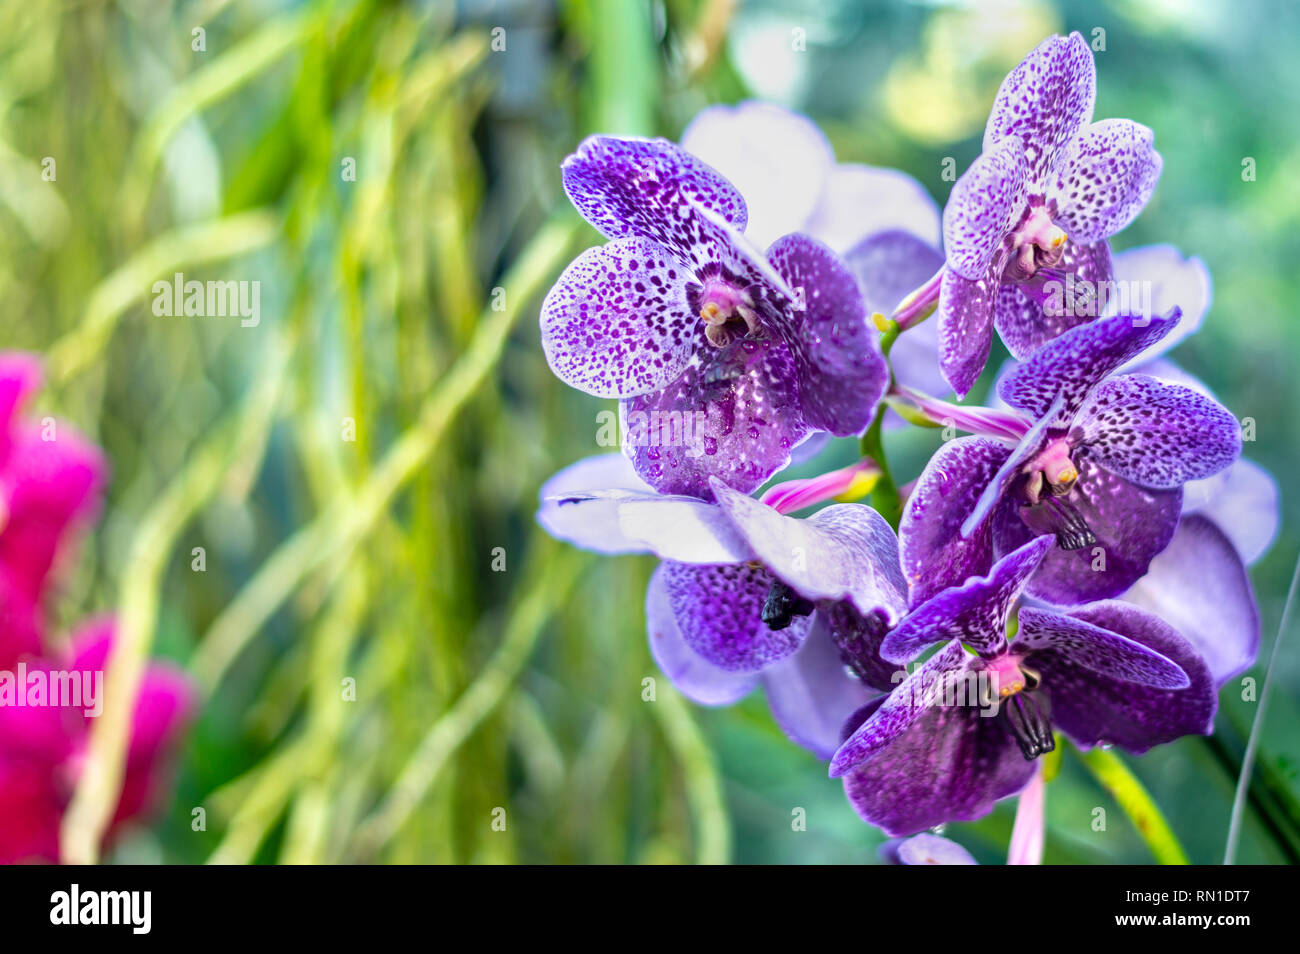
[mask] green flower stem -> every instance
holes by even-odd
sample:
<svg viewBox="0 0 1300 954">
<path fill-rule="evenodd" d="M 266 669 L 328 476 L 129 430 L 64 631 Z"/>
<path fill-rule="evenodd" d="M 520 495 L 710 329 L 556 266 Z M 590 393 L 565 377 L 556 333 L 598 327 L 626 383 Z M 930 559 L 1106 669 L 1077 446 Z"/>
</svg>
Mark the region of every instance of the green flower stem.
<svg viewBox="0 0 1300 954">
<path fill-rule="evenodd" d="M 862 456 L 875 462 L 881 472 L 871 496 L 871 506 L 886 519 L 893 528 L 898 528 L 901 517 L 901 498 L 891 472 L 883 446 L 882 431 L 884 412 L 882 407 L 861 439 L 860 447 Z M 900 332 L 898 322 L 891 320 L 879 319 L 878 324 L 882 332 L 880 344 L 883 355 L 888 359 L 890 351 Z M 894 385 L 892 366 L 890 372 L 890 390 Z"/>
<path fill-rule="evenodd" d="M 1183 848 L 1158 807 L 1143 785 L 1114 751 L 1097 747 L 1085 752 L 1076 751 L 1081 761 L 1098 783 L 1114 798 L 1145 842 L 1158 863 L 1165 865 L 1188 865 L 1189 861 Z"/>
</svg>

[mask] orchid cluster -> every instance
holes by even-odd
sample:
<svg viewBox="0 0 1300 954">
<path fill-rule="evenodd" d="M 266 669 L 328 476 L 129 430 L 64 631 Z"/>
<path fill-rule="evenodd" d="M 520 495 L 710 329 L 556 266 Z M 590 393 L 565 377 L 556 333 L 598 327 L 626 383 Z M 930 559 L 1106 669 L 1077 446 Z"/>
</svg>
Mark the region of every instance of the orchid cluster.
<svg viewBox="0 0 1300 954">
<path fill-rule="evenodd" d="M 92 722 L 102 712 L 104 677 L 115 640 L 115 623 L 110 616 L 83 622 L 67 640 L 54 638 L 46 613 L 58 562 L 66 559 L 75 537 L 98 513 L 108 471 L 101 452 L 53 417 L 33 422 L 22 417 L 23 407 L 40 384 L 40 365 L 32 355 L 0 352 L 0 863 L 60 861 L 59 840 L 62 817 L 79 777 Z M 171 751 L 195 709 L 195 692 L 184 674 L 157 663 L 146 670 L 134 703 L 122 790 L 107 836 L 111 840 L 128 824 L 155 808 L 165 791 Z"/>
<path fill-rule="evenodd" d="M 1165 245 L 1112 254 L 1108 240 L 1136 217 L 1152 195 L 1163 164 L 1148 128 L 1123 118 L 1094 121 L 1095 67 L 1089 45 L 1078 35 L 1049 37 L 1006 77 L 990 113 L 981 154 L 955 184 L 941 215 L 920 184 L 897 171 L 840 163 L 810 120 L 760 102 L 706 109 L 676 142 L 591 136 L 562 165 L 563 184 L 576 209 L 607 239 L 566 268 L 541 308 L 541 341 L 552 370 L 571 387 L 620 402 L 623 452 L 581 460 L 544 485 L 538 519 L 552 535 L 600 553 L 651 553 L 659 558 L 645 601 L 650 646 L 657 663 L 683 693 L 703 705 L 732 704 L 761 684 L 775 718 L 792 740 L 825 759 L 861 818 L 897 839 L 990 813 L 995 803 L 1041 781 L 1042 759 L 1065 738 L 1078 748 L 1118 746 L 1136 754 L 1187 735 L 1211 733 L 1219 686 L 1254 662 L 1260 625 L 1246 567 L 1268 547 L 1276 521 L 1276 489 L 1267 474 L 1241 457 L 1241 425 L 1207 390 L 1161 355 L 1198 327 L 1210 302 L 1204 265 Z M 895 483 L 881 433 L 906 422 L 969 434 L 947 438 L 913 482 Z M 860 462 L 815 476 L 766 485 L 786 466 L 808 464 L 833 437 L 862 435 Z M 1013 358 L 997 375 L 990 407 L 943 400 L 941 389 L 965 399 L 985 369 L 995 330 Z M 891 842 L 891 861 L 970 861 L 929 833 L 920 841 Z"/>
</svg>

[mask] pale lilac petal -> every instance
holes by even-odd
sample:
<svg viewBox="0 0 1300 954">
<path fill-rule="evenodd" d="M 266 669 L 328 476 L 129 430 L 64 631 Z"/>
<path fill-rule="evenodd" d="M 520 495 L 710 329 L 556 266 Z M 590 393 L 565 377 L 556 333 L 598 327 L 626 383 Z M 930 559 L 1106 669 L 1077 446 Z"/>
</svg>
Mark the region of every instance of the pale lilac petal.
<svg viewBox="0 0 1300 954">
<path fill-rule="evenodd" d="M 1132 249 L 1116 254 L 1113 258 L 1115 287 L 1106 307 L 1106 314 L 1138 314 L 1153 317 L 1165 314 L 1175 307 L 1181 309 L 1182 319 L 1171 333 L 1132 359 L 1120 370 L 1131 370 L 1166 353 L 1199 329 L 1212 301 L 1212 280 L 1205 263 L 1198 257 L 1186 257 L 1173 245 L 1152 245 Z M 1148 368 L 1142 368 L 1148 373 L 1163 376 Z"/>
<path fill-rule="evenodd" d="M 1108 242 L 1102 241 L 1089 244 L 1067 243 L 1056 270 L 1069 277 L 1063 280 L 1053 279 L 1043 286 L 1048 299 L 1041 303 L 1019 284 L 1005 283 L 999 288 L 995 308 L 995 327 L 1013 357 L 1022 359 L 1071 328 L 1092 321 L 1103 313 L 1107 291 L 1113 278 L 1111 255 Z"/>
<path fill-rule="evenodd" d="M 609 554 L 647 552 L 648 546 L 643 542 L 629 538 L 619 527 L 618 512 L 621 503 L 638 495 L 653 497 L 655 492 L 637 476 L 631 464 L 623 454 L 616 452 L 585 458 L 561 470 L 548 479 L 539 492 L 540 505 L 536 515 L 537 522 L 553 537 L 586 549 Z"/>
<path fill-rule="evenodd" d="M 959 844 L 941 836 L 925 832 L 913 836 L 902 841 L 898 846 L 899 862 L 904 865 L 976 865 L 977 863 L 971 854 Z"/>
<path fill-rule="evenodd" d="M 913 177 L 894 169 L 841 163 L 830 170 L 817 207 L 808 221 L 800 230 L 810 233 L 841 254 L 871 235 L 896 230 L 911 234 L 931 246 L 938 246 L 941 236 L 941 218 L 938 206 L 925 188 Z"/>
<path fill-rule="evenodd" d="M 1181 505 L 1180 490 L 1153 490 L 1137 486 L 1085 459 L 1077 462 L 1081 476 L 1065 499 L 1080 514 L 1097 538 L 1095 545 L 1073 550 L 1051 549 L 1026 589 L 1030 596 L 1058 605 L 1067 606 L 1118 597 L 1146 572 L 1151 560 L 1167 546 L 1177 528 Z M 1025 519 L 1033 520 L 1033 510 L 1008 497 L 993 514 L 993 534 L 995 554 L 1007 553 L 1048 528 L 1041 524 L 1032 529 Z"/>
<path fill-rule="evenodd" d="M 1081 619 L 1031 607 L 1020 609 L 1018 634 L 1011 646 L 1014 653 L 1036 653 L 1049 650 L 1059 654 L 1076 667 L 1107 676 L 1115 680 L 1158 689 L 1181 689 L 1191 684 L 1188 676 L 1177 664 L 1155 650 L 1110 630 Z"/>
<path fill-rule="evenodd" d="M 687 646 L 711 664 L 729 672 L 756 672 L 793 654 L 806 639 L 810 624 L 808 617 L 796 617 L 783 629 L 773 629 L 760 617 L 774 577 L 766 569 L 748 564 L 698 565 L 664 562 L 662 569 L 662 580 L 679 630 Z"/>
<path fill-rule="evenodd" d="M 984 277 L 972 281 L 948 269 L 942 277 L 937 317 L 939 360 L 943 376 L 960 399 L 971 390 L 984 368 L 992 342 L 995 304 L 999 286 L 997 262 Z"/>
<path fill-rule="evenodd" d="M 1144 374 L 1127 374 L 1103 381 L 1091 394 L 1075 420 L 1089 454 L 1104 468 L 1143 486 L 1164 489 L 1178 487 L 1189 480 L 1205 478 L 1228 467 L 1241 453 L 1241 432 L 1236 418 L 1216 401 L 1190 389 L 1163 383 Z"/>
<path fill-rule="evenodd" d="M 1007 139 L 982 153 L 954 185 L 943 214 L 944 241 L 948 267 L 970 281 L 976 281 L 985 277 L 1006 235 L 1024 209 L 1027 167 L 1023 145 L 1018 139 Z"/>
<path fill-rule="evenodd" d="M 790 739 L 828 761 L 840 745 L 840 730 L 845 720 L 856 710 L 878 694 L 848 671 L 822 620 L 822 610 L 812 617 L 812 629 L 802 647 L 791 656 L 766 668 L 762 676 L 768 702 L 774 717 Z"/>
<path fill-rule="evenodd" d="M 1075 327 L 1056 338 L 1008 371 L 997 384 L 998 393 L 1007 403 L 1036 417 L 1044 416 L 1058 395 L 1063 399 L 1057 423 L 1067 426 L 1095 386 L 1120 366 L 1169 333 L 1178 323 L 1181 314 L 1176 309 L 1164 318 L 1118 315 Z"/>
<path fill-rule="evenodd" d="M 609 239 L 639 237 L 669 248 L 679 259 L 698 264 L 714 259 L 705 250 L 707 239 L 701 230 L 700 211 L 711 211 L 743 230 L 746 224 L 746 204 L 735 188 L 713 169 L 672 142 L 661 139 L 643 139 L 590 136 L 562 164 L 562 180 L 569 197 L 582 216 Z"/>
<path fill-rule="evenodd" d="M 1012 450 L 1002 442 L 980 437 L 966 437 L 945 442 L 933 455 L 917 481 L 903 511 L 899 534 L 903 571 L 909 586 L 911 605 L 919 605 L 947 587 L 958 585 L 968 577 L 986 574 L 993 564 L 991 529 L 983 522 L 968 537 L 961 534 L 961 525 Z"/>
<path fill-rule="evenodd" d="M 1246 569 L 1231 541 L 1214 522 L 1200 514 L 1185 515 L 1169 545 L 1152 560 L 1149 570 L 1122 598 L 1155 614 L 1176 628 L 1204 658 L 1217 685 L 1248 669 L 1254 662 L 1259 648 L 1260 624 L 1258 607 Z"/>
<path fill-rule="evenodd" d="M 1035 184 L 1044 182 L 1049 172 L 1058 166 L 1063 148 L 1092 117 L 1096 90 L 1096 71 L 1091 49 L 1081 35 L 1076 32 L 1067 37 L 1055 36 L 1047 38 L 1004 79 L 991 111 L 984 134 L 983 149 L 987 151 L 1007 137 L 1015 136 L 1023 146 L 1029 171 L 1028 181 Z"/>
<path fill-rule="evenodd" d="M 1118 634 L 1143 645 L 1175 663 L 1188 676 L 1189 686 L 1177 689 L 1158 689 L 1107 676 L 1076 664 L 1065 652 L 1050 649 L 1033 652 L 1030 664 L 1036 668 L 1051 699 L 1052 723 L 1082 748 L 1113 743 L 1139 755 L 1156 745 L 1190 734 L 1209 734 L 1218 700 L 1210 672 L 1191 644 L 1167 623 L 1125 602 L 1106 601 L 1075 611 L 1072 615 L 1084 622 Z"/>
<path fill-rule="evenodd" d="M 1125 119 L 1109 119 L 1091 125 L 1070 142 L 1047 194 L 1048 200 L 1057 203 L 1056 222 L 1064 228 L 1073 242 L 1096 242 L 1114 235 L 1130 223 L 1144 207 L 1154 192 L 1162 167 L 1162 158 L 1153 145 L 1153 133 L 1148 127 Z"/>
<path fill-rule="evenodd" d="M 758 247 L 765 248 L 783 234 L 803 230 L 814 214 L 834 165 L 833 150 L 816 124 L 805 117 L 770 103 L 746 100 L 734 106 L 718 105 L 706 108 L 693 119 L 681 136 L 681 146 L 727 178 L 745 199 L 749 214 L 744 232 Z"/>
<path fill-rule="evenodd" d="M 728 672 L 707 662 L 686 645 L 673 613 L 664 583 L 664 563 L 653 574 L 647 591 L 646 604 L 647 628 L 651 653 L 657 665 L 672 681 L 675 687 L 691 700 L 701 705 L 718 706 L 732 704 L 745 696 L 759 683 L 758 673 Z"/>
<path fill-rule="evenodd" d="M 721 508 L 728 513 L 763 565 L 807 600 L 851 600 L 862 614 L 885 608 L 894 620 L 904 611 L 906 589 L 898 561 L 898 544 L 892 528 L 877 512 L 862 504 L 839 504 L 823 509 L 806 520 L 783 516 L 759 501 L 714 481 L 714 490 Z"/>
<path fill-rule="evenodd" d="M 1040 565 L 1046 553 L 1054 547 L 1054 537 L 1044 535 L 1028 543 L 999 560 L 986 577 L 974 577 L 959 586 L 948 588 L 910 612 L 885 638 L 879 652 L 885 659 L 900 664 L 908 662 L 934 643 L 957 640 L 987 659 L 1006 650 L 1005 628 L 1010 607 L 1023 591 L 1029 578 Z"/>
<path fill-rule="evenodd" d="M 1265 469 L 1245 458 L 1240 458 L 1227 469 L 1214 477 L 1187 483 L 1184 487 L 1183 513 L 1199 513 L 1209 518 L 1228 536 L 1247 565 L 1253 564 L 1270 548 L 1277 534 L 1280 521 L 1279 489 L 1276 481 Z"/>
<path fill-rule="evenodd" d="M 663 247 L 636 236 L 586 250 L 567 267 L 547 296 L 541 310 L 541 340 L 549 365 L 558 377 L 571 386 L 598 397 L 629 397 L 663 388 L 682 373 L 699 342 L 703 323 L 687 302 L 686 283 L 690 272 Z"/>
<path fill-rule="evenodd" d="M 800 405 L 804 419 L 809 425 L 842 437 L 866 430 L 888 385 L 890 370 L 880 350 L 878 332 L 868 326 L 865 305 L 856 280 L 843 261 L 828 248 L 806 235 L 788 235 L 778 240 L 769 251 L 769 261 L 796 295 L 796 306 L 778 326 L 790 350 L 798 373 Z"/>
<path fill-rule="evenodd" d="M 929 658 L 899 684 L 843 742 L 832 759 L 829 773 L 832 778 L 841 777 L 859 763 L 888 748 L 921 719 L 928 709 L 937 708 L 928 704 L 934 701 L 934 687 L 941 684 L 948 675 L 964 672 L 969 657 L 958 641 L 953 641 Z"/>
</svg>

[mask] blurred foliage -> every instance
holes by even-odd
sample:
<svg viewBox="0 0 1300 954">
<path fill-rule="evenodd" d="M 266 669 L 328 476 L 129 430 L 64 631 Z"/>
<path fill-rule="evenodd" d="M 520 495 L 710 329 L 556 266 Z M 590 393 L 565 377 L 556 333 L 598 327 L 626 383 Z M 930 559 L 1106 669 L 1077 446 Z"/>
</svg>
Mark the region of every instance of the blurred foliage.
<svg viewBox="0 0 1300 954">
<path fill-rule="evenodd" d="M 540 297 L 572 255 L 598 238 L 566 206 L 557 165 L 588 131 L 675 135 L 703 105 L 760 95 L 808 112 L 826 128 L 841 159 L 905 168 L 943 201 L 942 159 L 964 166 L 977 154 L 984 115 L 1003 74 L 1048 32 L 1104 28 L 1097 116 L 1130 116 L 1154 128 L 1166 169 L 1152 206 L 1115 244 L 1173 243 L 1207 261 L 1217 286 L 1206 328 L 1176 356 L 1259 430 L 1247 453 L 1282 478 L 1285 532 L 1255 571 L 1268 651 L 1300 537 L 1290 474 L 1297 472 L 1300 331 L 1289 304 L 1299 297 L 1296 169 L 1300 167 L 1300 21 L 1289 3 L 1177 2 L 928 4 L 703 0 L 227 2 L 3 0 L 0 15 L 0 291 L 7 306 L 3 346 L 45 352 L 51 380 L 38 401 L 106 446 L 115 471 L 107 513 L 61 593 L 61 619 L 123 606 L 137 647 L 187 664 L 206 691 L 203 713 L 185 748 L 171 813 L 116 846 L 116 860 L 538 862 L 872 862 L 880 835 L 858 821 L 821 763 L 782 737 L 758 694 L 728 711 L 687 706 L 659 676 L 657 702 L 642 702 L 642 679 L 658 675 L 646 651 L 642 606 L 649 559 L 595 559 L 551 543 L 533 527 L 537 488 L 552 471 L 595 451 L 597 401 L 570 391 L 548 373 L 533 323 Z M 1133 762 L 1196 862 L 1220 860 L 1235 778 L 1229 774 L 1255 711 L 1233 685 L 1224 691 L 1219 751 L 1188 738 Z M 1145 862 L 1145 847 L 1074 758 L 1048 790 L 1048 861 Z M 260 281 L 262 321 L 155 316 L 151 284 L 178 271 L 188 279 Z M 1300 646 L 1283 656 L 1260 758 L 1276 783 L 1297 792 Z M 950 828 L 984 863 L 1002 860 L 1015 802 L 979 823 Z M 891 438 L 896 473 L 915 473 L 938 438 L 930 433 Z M 1273 862 L 1282 856 L 1251 812 L 1240 860 Z M 1107 833 L 1089 828 L 1096 805 L 1112 813 Z M 1242 181 L 1242 158 L 1256 159 L 1258 180 Z M 806 809 L 807 831 L 791 830 L 793 808 Z M 193 547 L 205 548 L 206 570 L 191 570 Z M 192 831 L 192 809 L 202 806 L 207 830 Z"/>
</svg>

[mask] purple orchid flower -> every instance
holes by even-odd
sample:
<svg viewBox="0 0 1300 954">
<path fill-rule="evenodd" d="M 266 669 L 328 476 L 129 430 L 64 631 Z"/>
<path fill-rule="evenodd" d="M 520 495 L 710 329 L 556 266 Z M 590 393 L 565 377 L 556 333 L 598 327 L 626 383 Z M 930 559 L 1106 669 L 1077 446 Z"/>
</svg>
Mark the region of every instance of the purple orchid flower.
<svg viewBox="0 0 1300 954">
<path fill-rule="evenodd" d="M 894 685 L 895 667 L 878 656 L 879 641 L 905 610 L 905 593 L 893 530 L 876 512 L 861 504 L 832 505 L 804 520 L 785 516 L 774 508 L 713 480 L 714 504 L 693 497 L 660 495 L 643 483 L 617 454 L 586 460 L 557 474 L 542 490 L 538 521 L 554 536 L 603 553 L 650 552 L 663 560 L 651 579 L 646 602 L 649 643 L 656 662 L 686 696 L 704 705 L 730 705 L 762 683 L 776 720 L 793 740 L 827 759 L 836 748 L 842 721 L 865 701 Z M 598 480 L 606 489 L 591 489 Z"/>
<path fill-rule="evenodd" d="M 1001 379 L 998 391 L 1010 407 L 1023 414 L 1019 442 L 1010 448 L 1007 433 L 948 441 L 927 464 L 905 508 L 900 530 L 903 564 L 914 606 L 941 590 L 987 570 L 993 560 L 1048 532 L 1058 541 L 1029 585 L 1030 595 L 1061 606 L 1118 597 L 1145 573 L 1152 559 L 1170 543 L 1179 522 L 1183 483 L 1212 475 L 1231 465 L 1241 450 L 1240 428 L 1230 413 L 1209 396 L 1141 374 L 1111 376 L 1111 372 L 1171 331 L 1178 322 L 1177 311 L 1164 318 L 1111 317 L 1072 329 L 1043 347 Z M 995 411 L 984 411 L 1007 427 L 1015 419 Z"/>
<path fill-rule="evenodd" d="M 711 499 L 710 479 L 716 476 L 745 493 L 753 490 L 789 461 L 792 448 L 816 430 L 844 436 L 865 430 L 887 385 L 888 370 L 852 274 L 830 249 L 806 235 L 786 235 L 761 256 L 744 237 L 747 209 L 739 193 L 715 171 L 670 141 L 591 137 L 563 165 L 563 181 L 570 198 L 585 218 L 611 241 L 582 254 L 565 271 L 544 302 L 541 314 L 542 341 L 550 366 L 563 381 L 592 395 L 621 398 L 625 451 L 646 482 L 662 492 Z"/>
<path fill-rule="evenodd" d="M 944 236 L 947 260 L 939 302 L 940 356 L 945 377 L 959 397 L 968 393 L 986 363 L 994 325 L 1011 353 L 1021 359 L 1061 333 L 1097 316 L 1095 301 L 1069 308 L 1057 307 L 1058 289 L 1072 279 L 1097 289 L 1112 279 L 1112 265 L 1107 239 L 1134 219 L 1152 195 L 1163 164 L 1149 128 L 1120 118 L 1092 123 L 1096 80 L 1092 51 L 1078 32 L 1048 38 L 1004 79 L 984 133 L 983 152 L 954 186 L 944 213 Z"/>
<path fill-rule="evenodd" d="M 897 837 L 953 821 L 972 820 L 988 813 L 996 801 L 1025 789 L 1037 770 L 1036 758 L 1054 747 L 1053 728 L 1058 728 L 1082 748 L 1111 743 L 1137 753 L 1188 734 L 1209 733 L 1217 704 L 1214 684 L 1205 663 L 1187 640 L 1162 620 L 1128 604 L 1107 600 L 1066 614 L 1022 607 L 1016 639 L 1006 638 L 1008 614 L 1031 576 L 1055 544 L 1050 534 L 1033 539 L 997 562 L 988 576 L 971 579 L 919 605 L 886 636 L 879 653 L 888 660 L 904 664 L 938 641 L 945 644 L 887 696 L 867 704 L 846 723 L 846 738 L 831 762 L 830 775 L 843 778 L 847 796 L 861 818 Z"/>
</svg>

